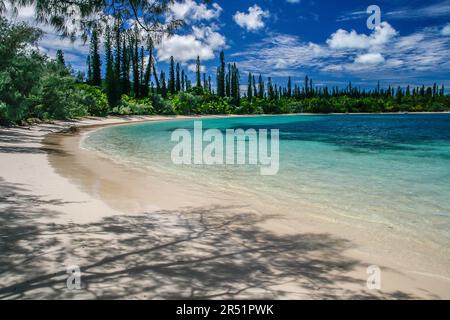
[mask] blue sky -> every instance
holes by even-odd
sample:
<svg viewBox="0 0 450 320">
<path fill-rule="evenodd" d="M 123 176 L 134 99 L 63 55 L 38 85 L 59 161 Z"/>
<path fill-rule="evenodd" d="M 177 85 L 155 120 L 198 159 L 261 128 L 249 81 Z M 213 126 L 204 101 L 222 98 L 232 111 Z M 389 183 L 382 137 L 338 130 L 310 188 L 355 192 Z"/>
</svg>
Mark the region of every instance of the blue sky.
<svg viewBox="0 0 450 320">
<path fill-rule="evenodd" d="M 246 84 L 248 72 L 272 76 L 280 84 L 286 83 L 288 75 L 301 84 L 305 75 L 311 76 L 317 85 L 335 85 L 344 86 L 348 81 L 365 88 L 374 87 L 379 79 L 383 85 L 405 85 L 431 84 L 435 81 L 450 86 L 450 0 L 419 1 L 415 0 L 380 0 L 376 1 L 354 0 L 327 1 L 323 0 L 217 0 L 206 6 L 197 0 L 182 0 L 176 4 L 166 19 L 183 18 L 189 23 L 175 37 L 163 40 L 156 50 L 160 67 L 166 67 L 166 63 L 172 54 L 187 69 L 192 69 L 196 56 L 200 55 L 205 66 L 205 71 L 214 77 L 220 51 L 224 50 L 228 61 L 237 63 L 242 75 L 242 83 Z M 52 55 L 61 47 L 66 53 L 66 59 L 77 69 L 83 69 L 88 48 L 80 43 L 71 44 L 68 40 L 60 40 L 53 31 L 46 27 L 47 35 L 41 42 L 41 49 Z M 381 24 L 374 30 L 367 29 L 366 22 L 369 16 L 366 12 L 368 5 L 378 5 L 381 9 Z M 33 12 L 32 8 L 23 10 L 19 15 L 24 19 L 29 19 Z"/>
</svg>

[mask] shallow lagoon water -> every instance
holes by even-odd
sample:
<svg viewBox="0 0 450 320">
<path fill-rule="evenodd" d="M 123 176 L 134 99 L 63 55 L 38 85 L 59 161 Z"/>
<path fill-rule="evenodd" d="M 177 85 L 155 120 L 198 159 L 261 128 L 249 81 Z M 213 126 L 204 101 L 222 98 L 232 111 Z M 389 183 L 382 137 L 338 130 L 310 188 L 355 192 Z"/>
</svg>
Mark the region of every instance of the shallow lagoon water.
<svg viewBox="0 0 450 320">
<path fill-rule="evenodd" d="M 83 140 L 83 147 L 100 152 L 115 160 L 130 165 L 160 172 L 168 176 L 219 191 L 238 191 L 241 197 L 255 196 L 265 202 L 295 209 L 307 203 L 317 208 L 317 212 L 335 219 L 343 218 L 370 223 L 384 224 L 395 229 L 408 232 L 415 237 L 423 237 L 444 245 L 450 243 L 450 114 L 407 115 L 336 115 L 239 117 L 202 119 L 203 129 L 280 129 L 280 170 L 276 176 L 261 176 L 259 166 L 176 166 L 171 159 L 171 152 L 176 143 L 170 141 L 173 130 L 181 128 L 193 130 L 195 120 L 180 120 L 109 127 L 95 131 Z"/>
</svg>

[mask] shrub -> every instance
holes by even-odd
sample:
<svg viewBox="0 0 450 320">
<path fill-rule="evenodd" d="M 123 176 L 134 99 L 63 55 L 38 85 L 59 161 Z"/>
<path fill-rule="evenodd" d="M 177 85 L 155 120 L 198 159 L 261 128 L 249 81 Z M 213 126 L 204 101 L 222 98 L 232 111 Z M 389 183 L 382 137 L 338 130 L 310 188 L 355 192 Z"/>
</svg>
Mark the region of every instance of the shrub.
<svg viewBox="0 0 450 320">
<path fill-rule="evenodd" d="M 106 94 L 99 88 L 97 87 L 85 84 L 80 84 L 76 86 L 81 92 L 83 96 L 83 103 L 87 106 L 89 115 L 98 116 L 106 116 L 109 111 L 108 103 Z"/>
<path fill-rule="evenodd" d="M 76 118 L 88 115 L 88 107 L 84 101 L 84 92 L 76 87 L 74 80 L 70 75 L 62 75 L 51 68 L 44 76 L 37 87 L 33 91 L 33 100 L 35 104 L 34 109 L 39 118 L 50 119 L 67 119 Z"/>
<path fill-rule="evenodd" d="M 250 102 L 247 100 L 241 102 L 241 105 L 237 112 L 240 114 L 262 114 L 263 112 L 262 108 L 259 106 L 254 102 Z"/>
<path fill-rule="evenodd" d="M 172 103 L 163 99 L 161 95 L 157 94 L 150 94 L 149 98 L 152 103 L 154 110 L 156 114 L 167 115 L 172 115 L 176 114 L 176 113 L 173 107 Z"/>
<path fill-rule="evenodd" d="M 172 101 L 173 106 L 177 114 L 181 114 L 185 115 L 196 114 L 202 113 L 201 106 L 202 106 L 203 98 L 199 96 L 188 93 L 182 92 L 175 96 Z"/>
<path fill-rule="evenodd" d="M 0 101 L 0 125 L 7 125 L 9 123 L 7 115 L 8 111 L 6 104 Z"/>
<path fill-rule="evenodd" d="M 113 109 L 112 112 L 119 115 L 150 115 L 155 114 L 151 99 L 147 98 L 138 100 L 130 97 L 126 95 L 122 95 L 121 104 Z"/>
</svg>

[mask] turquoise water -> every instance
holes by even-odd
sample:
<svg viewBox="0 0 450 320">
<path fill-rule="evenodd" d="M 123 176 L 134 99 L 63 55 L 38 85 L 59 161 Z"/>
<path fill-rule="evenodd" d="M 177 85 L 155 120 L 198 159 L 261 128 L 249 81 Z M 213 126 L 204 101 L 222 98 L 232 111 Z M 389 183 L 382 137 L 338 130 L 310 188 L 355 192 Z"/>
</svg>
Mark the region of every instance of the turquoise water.
<svg viewBox="0 0 450 320">
<path fill-rule="evenodd" d="M 373 115 L 287 116 L 229 118 L 203 120 L 204 129 L 215 128 L 222 129 L 280 129 L 280 170 L 277 176 L 261 176 L 258 166 L 177 166 L 171 162 L 171 152 L 176 143 L 170 141 L 172 131 L 179 128 L 193 129 L 193 120 L 181 120 L 110 127 L 96 131 L 86 138 L 83 143 L 86 148 L 102 152 L 115 160 L 161 172 L 168 176 L 189 180 L 215 190 L 232 190 L 257 197 L 272 204 L 287 204 L 301 212 L 301 206 L 306 204 L 316 207 L 318 211 L 331 217 L 343 217 L 368 222 L 385 224 L 394 228 L 408 230 L 419 236 L 423 235 L 444 244 L 450 244 L 450 115 Z"/>
</svg>

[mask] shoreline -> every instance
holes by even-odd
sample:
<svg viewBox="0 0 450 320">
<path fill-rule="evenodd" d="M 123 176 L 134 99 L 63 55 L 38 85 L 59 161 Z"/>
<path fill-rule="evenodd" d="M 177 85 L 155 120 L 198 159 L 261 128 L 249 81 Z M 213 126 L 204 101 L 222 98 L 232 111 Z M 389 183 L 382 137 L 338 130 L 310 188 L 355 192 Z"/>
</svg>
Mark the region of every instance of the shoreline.
<svg viewBox="0 0 450 320">
<path fill-rule="evenodd" d="M 30 260 L 48 274 L 47 282 L 56 277 L 44 270 L 57 271 L 58 291 L 44 286 L 37 289 L 29 285 L 32 271 L 22 270 L 7 277 L 0 274 L 0 298 L 20 298 L 35 297 L 38 293 L 47 298 L 93 298 L 91 291 L 76 293 L 64 291 L 60 263 L 78 261 L 82 271 L 100 268 L 109 276 L 98 278 L 88 273 L 90 289 L 101 297 L 152 299 L 189 296 L 183 286 L 186 281 L 195 279 L 201 284 L 195 289 L 208 296 L 243 298 L 288 298 L 299 299 L 335 297 L 340 298 L 449 298 L 448 289 L 450 281 L 422 274 L 404 274 L 383 265 L 387 286 L 380 292 L 365 289 L 366 269 L 375 259 L 344 237 L 342 231 L 330 233 L 316 221 L 299 220 L 291 227 L 292 217 L 273 217 L 262 214 L 227 195 L 215 197 L 213 191 L 206 197 L 203 189 L 192 190 L 192 186 L 174 186 L 173 181 L 161 181 L 161 176 L 151 176 L 100 157 L 78 147 L 82 135 L 59 134 L 55 140 L 32 130 L 31 136 L 38 135 L 33 147 L 43 151 L 32 155 L 18 148 L 13 156 L 1 153 L 0 162 L 11 167 L 11 171 L 1 178 L 8 183 L 22 186 L 17 190 L 17 198 L 23 197 L 21 187 L 26 184 L 31 187 L 25 196 L 44 197 L 41 210 L 31 217 L 21 217 L 13 207 L 11 211 L 18 224 L 27 225 L 30 219 L 39 226 L 34 232 L 42 235 L 39 239 L 44 250 L 50 229 L 89 230 L 80 237 L 65 233 L 56 237 L 59 246 L 70 252 L 61 257 L 50 251 L 48 261 Z M 136 281 L 142 276 L 152 283 L 169 281 L 147 264 L 152 258 L 163 263 L 174 259 L 183 261 L 198 260 L 197 264 L 204 264 L 203 259 L 215 262 L 205 266 L 216 268 L 218 275 L 197 277 L 200 270 L 190 266 L 185 278 L 165 284 L 162 289 L 136 286 Z M 199 229 L 216 230 L 224 238 L 218 238 L 212 231 L 196 242 L 183 247 L 184 256 L 177 246 L 169 253 L 161 251 L 155 259 L 148 246 L 157 243 L 182 241 L 190 231 Z M 83 122 L 81 132 L 85 133 L 106 126 L 152 121 L 176 120 L 190 118 L 137 117 L 130 121 L 122 119 Z M 236 259 L 236 263 L 225 260 L 213 249 L 222 245 L 224 251 L 230 250 L 230 246 L 246 248 L 230 255 Z M 206 288 L 209 281 L 231 281 L 238 296 L 222 288 Z M 236 279 L 245 266 L 245 260 L 249 261 L 247 267 L 258 271 L 270 267 L 258 277 L 244 271 L 247 278 L 240 282 Z M 22 286 L 14 293 L 4 289 L 19 279 Z M 111 257 L 115 252 L 105 252 L 111 246 L 118 250 L 115 261 Z M 38 213 L 52 211 L 52 217 L 37 217 Z M 49 197 L 70 203 L 47 203 Z M 133 194 L 133 184 L 136 189 L 146 186 L 142 193 Z M 277 250 L 261 249 L 270 242 Z M 228 264 L 233 274 L 219 268 Z M 177 239 L 167 239 L 169 229 Z M 269 256 L 276 261 L 284 263 L 275 265 L 268 260 Z M 116 289 L 108 289 L 106 284 L 113 286 L 119 282 Z M 74 248 L 74 244 L 81 241 L 84 246 Z M 8 258 L 16 260 L 14 249 Z M 20 239 L 32 247 L 30 239 Z M 226 278 L 215 278 L 223 273 L 227 274 Z M 220 263 L 210 257 L 216 254 Z M 252 288 L 243 290 L 248 284 L 253 284 Z M 26 129 L 5 129 L 13 132 Z M 8 264 L 5 257 L 1 256 L 1 261 Z M 282 271 L 290 275 L 281 278 Z M 125 279 L 137 288 L 132 289 Z M 299 244 L 293 250 L 292 243 Z M 50 180 L 53 187 L 46 185 Z M 130 269 L 135 271 L 130 277 Z"/>
<path fill-rule="evenodd" d="M 166 116 L 162 115 L 142 115 L 120 116 L 114 116 L 99 117 L 91 116 L 79 119 L 65 120 L 53 120 L 49 122 L 44 122 L 22 126 L 18 125 L 11 126 L 9 127 L 0 125 L 0 129 L 29 128 L 39 126 L 49 126 L 53 125 L 57 127 L 62 124 L 66 125 L 66 129 L 70 128 L 70 124 L 81 124 L 82 127 L 86 128 L 98 126 L 117 125 L 121 123 L 126 124 L 126 120 L 134 123 L 152 121 L 159 121 L 154 119 L 175 120 L 184 118 L 189 119 L 193 119 L 232 117 L 260 117 L 283 116 L 311 116 L 318 115 L 316 116 L 333 115 L 422 115 L 420 114 L 429 115 L 450 114 L 450 111 L 440 111 L 438 112 L 388 112 L 366 113 L 297 113 L 275 114 L 243 114 L 241 115 L 237 114 L 223 115 L 170 115 Z M 97 122 L 100 121 L 104 121 L 107 123 L 101 124 L 94 124 L 96 123 L 89 124 L 89 122 Z M 108 123 L 111 119 L 115 119 L 119 123 Z"/>
</svg>

